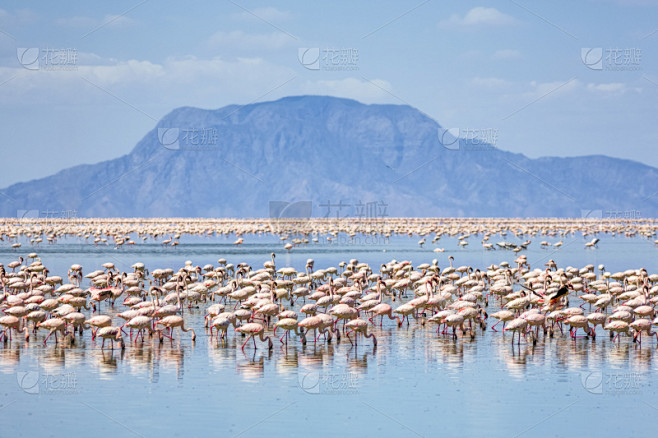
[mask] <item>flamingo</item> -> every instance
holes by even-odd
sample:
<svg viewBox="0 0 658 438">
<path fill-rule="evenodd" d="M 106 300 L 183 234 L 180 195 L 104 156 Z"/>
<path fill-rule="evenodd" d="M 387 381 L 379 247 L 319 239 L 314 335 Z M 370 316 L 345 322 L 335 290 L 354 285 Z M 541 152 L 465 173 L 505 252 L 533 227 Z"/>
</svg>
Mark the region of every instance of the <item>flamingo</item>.
<svg viewBox="0 0 658 438">
<path fill-rule="evenodd" d="M 605 327 L 606 330 L 610 331 L 610 336 L 613 337 L 613 332 L 618 334 L 614 336 L 613 343 L 619 336 L 619 334 L 624 333 L 629 334 L 630 325 L 626 322 L 621 320 L 611 320 Z"/>
<path fill-rule="evenodd" d="M 581 315 L 574 315 L 569 317 L 566 321 L 567 324 L 571 326 L 570 333 L 572 339 L 576 339 L 576 332 L 578 328 L 583 328 L 587 335 L 592 335 L 592 330 L 589 326 L 589 320 L 585 316 Z"/>
<path fill-rule="evenodd" d="M 115 340 L 119 341 L 122 350 L 126 348 L 123 342 L 123 338 L 121 337 L 122 329 L 121 327 L 104 326 L 99 328 L 96 333 L 96 336 L 102 338 L 103 340 L 101 348 L 102 350 L 104 348 L 104 344 L 106 339 L 110 339 L 111 343 L 111 349 L 114 349 L 113 345 Z"/>
<path fill-rule="evenodd" d="M 346 327 L 351 330 L 346 333 L 346 335 L 352 344 L 352 340 L 349 336 L 350 333 L 355 333 L 355 337 L 353 345 L 357 346 L 357 338 L 358 333 L 362 333 L 366 338 L 373 338 L 373 346 L 376 347 L 377 345 L 377 340 L 374 334 L 368 334 L 368 323 L 360 318 L 355 318 L 346 323 Z"/>
<path fill-rule="evenodd" d="M 633 342 L 636 342 L 637 339 L 641 345 L 642 333 L 646 333 L 648 337 L 649 336 L 656 335 L 658 341 L 658 333 L 652 331 L 652 321 L 645 319 L 638 319 L 630 324 L 630 327 L 636 332 L 633 338 Z"/>
<path fill-rule="evenodd" d="M 20 320 L 18 317 L 11 315 L 7 315 L 0 318 L 0 325 L 5 328 L 0 336 L 0 340 L 4 337 L 5 342 L 7 339 L 11 340 L 11 330 L 19 331 L 20 324 Z M 29 340 L 29 330 L 26 325 L 24 328 L 25 336 L 26 341 Z M 7 338 L 7 333 L 9 333 L 9 338 Z"/>
<path fill-rule="evenodd" d="M 282 344 L 285 342 L 283 340 L 285 337 L 287 345 L 287 340 L 289 336 L 290 331 L 294 331 L 296 335 L 301 336 L 299 332 L 299 327 L 298 322 L 296 318 L 282 318 L 274 324 L 274 335 L 276 335 L 277 328 L 281 328 L 285 331 L 283 336 L 279 339 Z M 305 341 L 305 337 L 303 337 L 303 342 Z"/>
<path fill-rule="evenodd" d="M 37 327 L 49 330 L 49 334 L 47 336 L 44 340 L 44 346 L 50 337 L 53 333 L 55 336 L 55 343 L 57 344 L 58 341 L 57 336 L 57 331 L 60 331 L 64 337 L 64 331 L 66 324 L 65 320 L 61 318 L 52 318 L 46 320 L 42 322 L 37 323 Z"/>
<path fill-rule="evenodd" d="M 188 332 L 189 330 L 192 334 L 191 340 L 194 341 L 196 340 L 196 335 L 194 329 L 190 328 L 185 328 L 184 323 L 183 317 L 176 315 L 170 315 L 156 322 L 156 325 L 161 325 L 169 329 L 170 336 L 168 336 L 173 343 L 173 329 L 177 327 L 183 332 Z"/>
<path fill-rule="evenodd" d="M 525 319 L 521 318 L 516 318 L 511 321 L 503 331 L 510 331 L 514 332 L 512 338 L 512 344 L 514 344 L 515 333 L 519 332 L 519 338 L 518 343 L 519 345 L 522 332 L 525 336 L 525 331 L 529 322 Z"/>
<path fill-rule="evenodd" d="M 501 311 L 491 314 L 491 318 L 492 317 L 498 320 L 498 322 L 492 326 L 492 330 L 495 331 L 495 326 L 499 324 L 501 322 L 503 322 L 503 330 L 504 332 L 506 322 L 510 321 L 515 318 L 514 317 L 514 313 L 512 311 L 506 310 L 501 310 Z"/>
<path fill-rule="evenodd" d="M 314 330 L 314 342 L 317 342 L 317 338 L 316 336 L 317 330 L 323 328 L 323 320 L 318 316 L 309 316 L 298 323 L 298 327 L 301 329 L 306 329 L 306 331 L 310 330 Z M 302 343 L 306 344 L 306 335 L 304 331 L 301 332 Z"/>
<path fill-rule="evenodd" d="M 134 343 L 136 344 L 140 334 L 142 335 L 142 342 L 144 339 L 144 330 L 148 329 L 151 334 L 152 330 L 151 324 L 152 322 L 152 318 L 144 315 L 140 315 L 134 317 L 125 323 L 121 328 L 128 327 L 131 329 L 131 341 L 132 339 L 132 329 L 136 329 L 137 333 Z"/>
<path fill-rule="evenodd" d="M 235 327 L 237 327 L 236 323 L 237 319 L 235 314 L 231 312 L 223 312 L 213 318 L 210 324 L 211 336 L 212 338 L 213 334 L 213 328 L 217 329 L 218 333 L 218 339 L 227 337 L 227 332 L 228 328 L 231 324 Z"/>
<path fill-rule="evenodd" d="M 264 328 L 261 324 L 257 323 L 248 323 L 235 328 L 235 331 L 249 336 L 247 338 L 241 348 L 244 352 L 244 348 L 249 339 L 252 339 L 254 344 L 254 348 L 257 348 L 255 340 L 255 336 L 259 337 L 261 341 L 268 340 L 268 349 L 273 349 L 273 344 L 269 336 L 264 336 Z"/>
<path fill-rule="evenodd" d="M 92 340 L 95 339 L 98 329 L 110 326 L 112 321 L 111 317 L 107 315 L 97 315 L 86 320 L 84 323 L 93 327 L 92 330 Z"/>
<path fill-rule="evenodd" d="M 451 326 L 453 329 L 453 337 L 455 338 L 457 337 L 456 332 L 456 328 L 459 327 L 461 328 L 462 332 L 464 332 L 464 326 L 463 328 L 464 319 L 464 315 L 458 313 L 456 314 L 452 314 L 445 317 L 444 322 L 446 325 L 446 329 Z"/>
<path fill-rule="evenodd" d="M 7 264 L 7 267 L 12 269 L 12 272 L 15 272 L 15 269 L 21 266 L 24 260 L 22 256 L 19 256 L 19 260 L 15 261 L 13 261 Z"/>
</svg>

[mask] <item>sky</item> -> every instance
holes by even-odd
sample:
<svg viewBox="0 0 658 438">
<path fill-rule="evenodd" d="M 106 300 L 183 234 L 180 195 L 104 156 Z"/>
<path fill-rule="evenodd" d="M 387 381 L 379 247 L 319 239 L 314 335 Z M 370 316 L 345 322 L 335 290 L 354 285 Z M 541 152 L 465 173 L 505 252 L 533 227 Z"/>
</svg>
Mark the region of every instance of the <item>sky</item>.
<svg viewBox="0 0 658 438">
<path fill-rule="evenodd" d="M 259 1 L 188 2 L 157 0 L 99 2 L 5 1 L 0 6 L 0 138 L 3 161 L 0 187 L 53 174 L 74 165 L 101 162 L 129 153 L 162 117 L 181 105 L 212 109 L 230 105 L 274 100 L 291 95 L 316 94 L 351 98 L 366 103 L 409 104 L 430 116 L 445 128 L 485 132 L 496 147 L 533 157 L 605 154 L 658 166 L 656 118 L 658 111 L 658 0 L 504 1 L 287 1 L 273 5 Z"/>
</svg>

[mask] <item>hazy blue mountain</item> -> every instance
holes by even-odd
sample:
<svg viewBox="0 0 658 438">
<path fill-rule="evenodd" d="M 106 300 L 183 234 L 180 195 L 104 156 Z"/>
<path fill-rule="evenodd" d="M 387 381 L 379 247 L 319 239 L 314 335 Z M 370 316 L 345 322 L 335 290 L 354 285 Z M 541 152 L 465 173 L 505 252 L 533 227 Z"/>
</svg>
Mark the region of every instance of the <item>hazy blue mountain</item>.
<svg viewBox="0 0 658 438">
<path fill-rule="evenodd" d="M 353 100 L 318 96 L 301 96 L 242 106 L 233 105 L 214 110 L 183 107 L 170 112 L 127 155 L 98 164 L 76 166 L 38 180 L 16 184 L 2 190 L 0 209 L 1 216 L 58 214 L 73 209 L 78 216 L 199 217 L 337 216 L 425 216 L 580 217 L 584 209 L 593 217 L 606 216 L 608 211 L 637 212 L 643 217 L 658 215 L 658 169 L 632 161 L 600 156 L 529 159 L 523 155 L 466 144 L 458 151 L 441 146 L 440 125 L 409 105 L 366 105 Z"/>
</svg>

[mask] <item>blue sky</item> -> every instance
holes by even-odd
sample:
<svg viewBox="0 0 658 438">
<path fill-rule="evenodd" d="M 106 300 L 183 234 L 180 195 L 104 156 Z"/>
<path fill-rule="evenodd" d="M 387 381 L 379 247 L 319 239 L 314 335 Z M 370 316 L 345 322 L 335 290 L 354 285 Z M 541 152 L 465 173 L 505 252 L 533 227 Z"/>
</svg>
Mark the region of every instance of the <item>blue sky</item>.
<svg viewBox="0 0 658 438">
<path fill-rule="evenodd" d="M 277 99 L 287 95 L 319 94 L 353 98 L 366 103 L 392 103 L 413 105 L 448 128 L 496 130 L 496 147 L 536 157 L 602 154 L 636 160 L 658 167 L 656 116 L 658 112 L 658 0 L 538 1 L 390 1 L 368 2 L 336 1 L 289 1 L 274 6 L 258 1 L 179 2 L 150 0 L 102 2 L 75 1 L 61 2 L 4 1 L 0 10 L 0 137 L 5 163 L 0 178 L 0 187 L 44 176 L 74 165 L 107 160 L 128 153 L 161 117 L 180 105 L 209 108 Z M 304 66 L 299 60 L 299 48 L 321 49 L 320 62 Z M 325 58 L 327 53 L 352 54 L 350 58 Z M 582 48 L 593 48 L 583 61 Z"/>
</svg>

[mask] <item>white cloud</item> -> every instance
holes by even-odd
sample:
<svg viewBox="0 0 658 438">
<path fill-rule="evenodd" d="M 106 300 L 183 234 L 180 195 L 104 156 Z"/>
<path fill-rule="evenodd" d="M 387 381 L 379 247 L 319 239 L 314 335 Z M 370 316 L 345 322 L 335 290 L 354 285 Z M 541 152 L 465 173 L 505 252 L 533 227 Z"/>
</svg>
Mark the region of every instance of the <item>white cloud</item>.
<svg viewBox="0 0 658 438">
<path fill-rule="evenodd" d="M 282 11 L 277 9 L 273 7 L 265 7 L 263 8 L 258 8 L 251 10 L 252 13 L 244 11 L 240 13 L 236 13 L 231 15 L 232 19 L 243 20 L 258 20 L 258 19 L 266 21 L 283 21 L 287 20 L 291 18 L 291 13 L 287 11 Z"/>
<path fill-rule="evenodd" d="M 228 61 L 220 58 L 200 59 L 192 56 L 183 58 L 169 58 L 160 64 L 145 60 L 135 60 L 117 61 L 99 58 L 95 53 L 84 54 L 85 59 L 99 61 L 94 65 L 77 65 L 75 71 L 29 71 L 21 67 L 0 67 L 0 78 L 14 77 L 9 87 L 0 87 L 0 99 L 7 104 L 19 106 L 52 104 L 65 106 L 98 105 L 109 104 L 126 105 L 126 110 L 131 112 L 130 105 L 154 115 L 158 112 L 147 108 L 162 107 L 168 111 L 173 108 L 186 105 L 215 108 L 225 104 L 255 99 L 273 90 L 268 97 L 294 94 L 300 85 L 299 80 L 285 83 L 296 76 L 290 68 L 275 65 L 259 58 L 240 58 Z"/>
<path fill-rule="evenodd" d="M 471 80 L 473 85 L 478 87 L 490 89 L 500 89 L 507 88 L 512 84 L 508 81 L 500 78 L 491 77 L 485 78 L 476 77 Z"/>
<path fill-rule="evenodd" d="M 473 27 L 492 27 L 516 24 L 516 20 L 512 16 L 505 14 L 494 8 L 480 7 L 475 7 L 470 10 L 462 17 L 457 14 L 451 15 L 449 19 L 440 21 L 438 26 L 442 28 Z"/>
<path fill-rule="evenodd" d="M 505 49 L 503 50 L 499 50 L 495 52 L 492 56 L 492 59 L 497 60 L 504 60 L 517 59 L 521 57 L 521 53 L 517 50 L 509 49 Z"/>
<path fill-rule="evenodd" d="M 346 78 L 338 80 L 328 80 L 308 81 L 302 84 L 301 89 L 302 93 L 307 94 L 328 95 L 353 99 L 366 103 L 385 102 L 392 102 L 395 100 L 389 93 L 393 89 L 390 83 L 381 79 L 375 79 L 371 81 L 367 81 L 354 78 Z M 395 103 L 402 103 L 398 101 Z"/>
<path fill-rule="evenodd" d="M 109 28 L 122 28 L 131 26 L 135 24 L 135 20 L 124 15 L 107 15 L 102 19 L 98 19 L 90 17 L 84 16 L 63 17 L 55 20 L 55 24 L 61 27 L 77 28 L 82 29 L 90 29 L 101 26 Z"/>
<path fill-rule="evenodd" d="M 575 93 L 583 89 L 583 84 L 576 79 L 561 81 L 545 82 L 531 81 L 530 83 L 522 82 L 506 82 L 507 89 L 506 93 L 500 95 L 500 99 L 505 102 L 528 103 L 542 100 L 542 101 L 556 98 L 557 97 Z"/>
<path fill-rule="evenodd" d="M 80 16 L 76 16 L 70 17 L 59 18 L 55 20 L 55 24 L 62 27 L 77 28 L 90 28 L 98 25 L 98 21 L 90 17 Z"/>
<path fill-rule="evenodd" d="M 603 83 L 599 84 L 589 83 L 587 86 L 587 90 L 593 92 L 603 93 L 610 94 L 617 94 L 617 95 L 625 93 L 628 89 L 624 83 Z"/>
<path fill-rule="evenodd" d="M 278 49 L 290 44 L 294 41 L 291 37 L 281 32 L 274 32 L 266 34 L 249 34 L 239 30 L 237 31 L 225 32 L 221 31 L 217 32 L 210 37 L 208 41 L 209 46 L 215 48 L 221 47 L 223 48 L 227 47 L 241 49 Z"/>
<path fill-rule="evenodd" d="M 581 83 L 576 79 L 570 79 L 572 80 L 548 82 L 540 82 L 534 81 L 530 82 L 531 90 L 525 93 L 524 96 L 532 98 L 547 98 L 569 93 L 573 92 L 581 86 Z"/>
<path fill-rule="evenodd" d="M 12 12 L 2 9 L 0 9 L 0 25 L 4 28 L 14 28 L 20 25 L 24 25 L 28 23 L 33 23 L 36 19 L 36 14 L 32 11 L 28 9 L 23 9 Z"/>
</svg>

